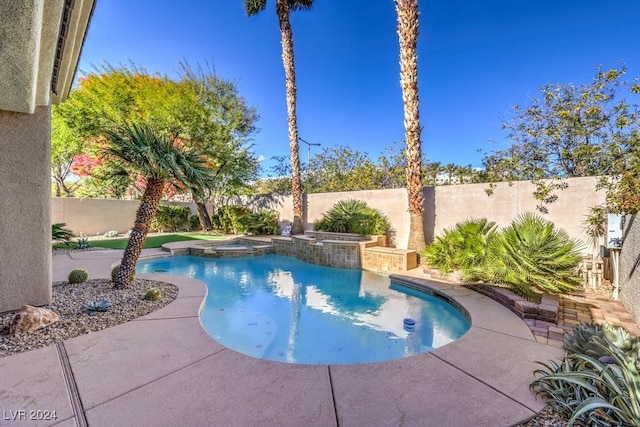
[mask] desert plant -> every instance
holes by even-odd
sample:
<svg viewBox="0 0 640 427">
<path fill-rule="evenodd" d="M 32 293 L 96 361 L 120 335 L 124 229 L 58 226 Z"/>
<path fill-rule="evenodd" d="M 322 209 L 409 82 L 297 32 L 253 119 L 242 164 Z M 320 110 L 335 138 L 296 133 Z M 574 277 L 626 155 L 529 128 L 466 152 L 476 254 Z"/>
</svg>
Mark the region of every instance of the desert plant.
<svg viewBox="0 0 640 427">
<path fill-rule="evenodd" d="M 245 222 L 246 218 L 252 213 L 247 207 L 239 205 L 220 206 L 216 213 L 212 218 L 212 222 L 215 228 L 217 228 L 225 233 L 241 234 L 246 232 Z"/>
<path fill-rule="evenodd" d="M 257 212 L 249 214 L 243 220 L 247 234 L 260 235 L 269 235 L 278 234 L 279 230 L 278 217 L 278 213 L 275 211 L 266 209 L 262 209 Z"/>
<path fill-rule="evenodd" d="M 159 205 L 157 211 L 151 222 L 151 228 L 158 231 L 162 231 L 166 230 L 177 231 L 184 226 L 189 221 L 189 217 L 191 212 L 189 208 L 184 206 L 169 206 Z"/>
<path fill-rule="evenodd" d="M 111 306 L 110 302 L 104 300 L 102 301 L 91 301 L 83 305 L 84 310 L 88 315 L 93 316 L 100 312 L 104 312 L 108 311 Z"/>
<path fill-rule="evenodd" d="M 487 244 L 495 233 L 496 225 L 484 218 L 470 219 L 456 224 L 453 228 L 445 229 L 444 233 L 422 251 L 422 255 L 428 265 L 436 268 L 444 272 L 449 272 L 459 269 L 467 269 L 482 263 L 486 254 Z"/>
<path fill-rule="evenodd" d="M 602 237 L 606 233 L 607 211 L 606 206 L 602 205 L 598 205 L 590 208 L 589 214 L 588 214 L 583 222 L 583 229 L 588 238 L 588 244 L 593 248 L 594 252 L 598 249 L 598 246 Z"/>
<path fill-rule="evenodd" d="M 119 268 L 120 268 L 120 264 L 116 264 L 116 265 L 112 267 L 111 274 L 111 278 L 112 282 L 115 282 L 117 273 Z M 134 281 L 136 277 L 136 275 L 135 270 L 134 270 L 130 277 L 130 281 Z"/>
<path fill-rule="evenodd" d="M 343 233 L 351 233 L 363 235 L 383 235 L 387 233 L 390 227 L 387 217 L 376 209 L 369 207 L 366 202 L 354 199 L 351 199 L 337 202 L 333 207 L 323 214 L 322 218 L 314 223 L 314 229 L 320 231 Z"/>
<path fill-rule="evenodd" d="M 83 269 L 74 269 L 69 273 L 68 278 L 68 283 L 73 284 L 83 283 L 87 281 L 89 276 L 87 271 Z"/>
<path fill-rule="evenodd" d="M 536 390 L 536 395 L 542 395 L 548 398 L 557 411 L 564 414 L 569 420 L 570 425 L 578 421 L 586 425 L 603 426 L 633 426 L 640 425 L 640 376 L 637 365 L 638 360 L 637 351 L 623 351 L 621 347 L 637 348 L 637 338 L 627 341 L 626 337 L 628 333 L 621 328 L 615 329 L 607 325 L 600 329 L 588 325 L 573 333 L 574 337 L 589 338 L 585 347 L 583 344 L 567 346 L 567 353 L 560 364 L 552 361 L 548 364 L 538 362 L 542 367 L 533 373 L 538 376 L 530 386 Z M 598 358 L 582 353 L 573 353 L 584 350 L 604 355 Z"/>
<path fill-rule="evenodd" d="M 56 223 L 52 225 L 52 240 L 55 241 L 63 242 L 67 245 L 69 245 L 70 240 L 73 235 L 72 231 L 63 227 L 67 224 L 65 223 Z"/>
<path fill-rule="evenodd" d="M 150 301 L 156 301 L 161 299 L 162 298 L 162 294 L 160 290 L 159 289 L 154 287 L 147 290 L 144 296 L 144 299 Z"/>
<path fill-rule="evenodd" d="M 506 285 L 517 294 L 533 301 L 538 301 L 544 292 L 555 293 L 569 293 L 575 291 L 583 281 L 577 274 L 577 267 L 582 258 L 579 251 L 580 246 L 578 242 L 571 239 L 565 231 L 555 228 L 554 224 L 533 213 L 524 213 L 490 239 L 483 264 L 464 270 L 463 275 L 468 280 L 481 280 L 486 282 Z"/>
<path fill-rule="evenodd" d="M 81 232 L 79 237 L 77 239 L 77 244 L 79 249 L 86 249 L 90 247 L 90 245 L 88 237 L 82 232 Z"/>
</svg>

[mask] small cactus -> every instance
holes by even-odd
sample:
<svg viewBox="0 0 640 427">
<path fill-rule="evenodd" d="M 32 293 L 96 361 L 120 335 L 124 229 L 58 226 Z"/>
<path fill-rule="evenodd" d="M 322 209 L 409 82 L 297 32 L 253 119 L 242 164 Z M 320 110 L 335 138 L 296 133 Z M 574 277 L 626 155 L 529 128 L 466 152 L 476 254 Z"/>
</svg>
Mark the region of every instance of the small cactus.
<svg viewBox="0 0 640 427">
<path fill-rule="evenodd" d="M 111 271 L 111 278 L 112 282 L 115 282 L 117 272 L 120 266 L 120 264 L 118 264 L 114 266 Z M 134 271 L 131 276 L 131 281 L 134 281 L 136 277 L 136 275 L 135 271 Z"/>
<path fill-rule="evenodd" d="M 161 299 L 162 298 L 162 294 L 160 290 L 159 289 L 154 287 L 155 288 L 152 288 L 148 289 L 144 296 L 144 299 L 150 301 L 157 301 Z"/>
<path fill-rule="evenodd" d="M 68 283 L 73 284 L 83 283 L 87 281 L 89 276 L 87 271 L 83 269 L 73 269 L 69 274 L 68 279 Z"/>
</svg>

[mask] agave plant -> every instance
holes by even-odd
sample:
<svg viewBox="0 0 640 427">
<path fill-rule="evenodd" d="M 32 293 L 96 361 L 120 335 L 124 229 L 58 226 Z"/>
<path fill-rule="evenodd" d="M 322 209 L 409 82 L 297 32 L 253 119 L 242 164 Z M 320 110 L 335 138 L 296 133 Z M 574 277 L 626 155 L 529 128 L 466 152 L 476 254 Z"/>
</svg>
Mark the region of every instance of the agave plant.
<svg viewBox="0 0 640 427">
<path fill-rule="evenodd" d="M 554 227 L 553 223 L 531 213 L 525 213 L 512 222 L 510 226 L 504 228 L 489 241 L 484 263 L 465 272 L 466 277 L 483 281 L 508 285 L 514 292 L 530 300 L 539 300 L 542 293 L 569 293 L 575 291 L 580 285 L 582 279 L 576 273 L 578 264 L 581 260 L 580 245 L 577 241 L 571 239 L 565 231 Z"/>
<path fill-rule="evenodd" d="M 450 272 L 457 269 L 466 270 L 481 264 L 484 260 L 488 243 L 495 235 L 496 224 L 482 217 L 481 219 L 470 219 L 456 224 L 454 228 L 445 229 L 443 236 L 438 236 L 432 244 L 426 247 L 422 254 L 427 264 L 445 272 Z"/>
<path fill-rule="evenodd" d="M 581 324 L 565 336 L 565 357 L 560 364 L 552 361 L 548 364 L 537 362 L 544 368 L 536 370 L 534 374 L 540 376 L 530 385 L 536 392 L 549 398 L 552 405 L 570 420 L 570 425 L 576 422 L 598 426 L 633 426 L 640 425 L 640 375 L 638 371 L 638 350 L 640 339 L 632 336 L 625 330 L 619 327 L 615 328 L 609 325 Z"/>
<path fill-rule="evenodd" d="M 102 301 L 91 301 L 83 305 L 83 307 L 86 313 L 91 316 L 94 316 L 100 312 L 104 312 L 108 310 L 111 306 L 109 301 L 104 300 Z"/>
</svg>

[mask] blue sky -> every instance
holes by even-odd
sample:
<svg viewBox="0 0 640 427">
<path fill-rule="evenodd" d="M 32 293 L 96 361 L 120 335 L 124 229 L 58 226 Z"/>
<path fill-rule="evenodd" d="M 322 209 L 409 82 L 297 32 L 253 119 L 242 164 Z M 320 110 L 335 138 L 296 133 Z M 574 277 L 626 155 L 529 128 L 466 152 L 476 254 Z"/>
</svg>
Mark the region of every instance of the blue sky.
<svg viewBox="0 0 640 427">
<path fill-rule="evenodd" d="M 640 0 L 420 0 L 419 77 L 423 150 L 430 161 L 481 166 L 480 150 L 489 151 L 506 147 L 508 140 L 500 125 L 515 104 L 526 104 L 547 83 L 589 83 L 598 64 L 611 69 L 626 64 L 629 77 L 640 77 L 640 24 Z M 260 112 L 259 131 L 254 137 L 254 152 L 265 158 L 263 165 L 268 168 L 274 155 L 287 155 L 289 148 L 281 47 L 274 0 L 268 0 L 267 10 L 252 18 L 245 16 L 242 0 L 195 1 L 139 0 L 98 0 L 80 62 L 80 70 L 87 70 L 106 61 L 113 65 L 132 62 L 148 71 L 175 76 L 181 59 L 193 65 L 210 61 L 220 77 L 237 81 L 241 94 Z M 399 52 L 393 0 L 317 0 L 312 10 L 292 14 L 297 74 L 299 135 L 307 141 L 322 144 L 310 153 L 336 145 L 347 145 L 375 159 L 395 141 L 403 142 L 404 133 L 398 59 Z M 301 143 L 301 160 L 306 161 L 308 148 Z"/>
</svg>

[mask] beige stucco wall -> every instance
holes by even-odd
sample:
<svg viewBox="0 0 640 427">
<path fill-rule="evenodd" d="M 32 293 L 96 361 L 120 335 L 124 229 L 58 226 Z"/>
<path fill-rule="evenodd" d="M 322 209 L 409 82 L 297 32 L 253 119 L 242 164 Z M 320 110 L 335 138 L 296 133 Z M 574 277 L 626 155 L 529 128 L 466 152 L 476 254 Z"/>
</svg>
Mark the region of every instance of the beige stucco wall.
<svg viewBox="0 0 640 427">
<path fill-rule="evenodd" d="M 0 201 L 0 283 L 0 312 L 13 310 L 24 304 L 43 305 L 51 301 L 51 217 L 49 204 L 50 192 L 50 107 L 37 107 L 34 114 L 28 114 L 0 111 Z"/>
<path fill-rule="evenodd" d="M 623 239 L 623 245 L 620 254 L 619 282 L 620 288 L 620 299 L 639 324 L 640 322 L 640 218 L 636 215 L 630 215 L 625 218 L 625 225 Z"/>
<path fill-rule="evenodd" d="M 492 196 L 488 196 L 484 190 L 488 188 L 487 184 L 477 184 L 441 186 L 435 188 L 435 223 L 434 232 L 437 236 L 446 228 L 453 226 L 458 222 L 471 218 L 479 218 L 483 217 L 495 222 L 500 226 L 508 225 L 512 220 L 522 213 L 527 212 L 537 212 L 536 207 L 539 203 L 533 196 L 534 187 L 528 180 L 511 183 L 498 183 Z M 548 213 L 542 216 L 551 221 L 558 227 L 564 229 L 571 237 L 584 241 L 588 240 L 583 229 L 583 222 L 591 207 L 604 203 L 605 191 L 595 191 L 597 178 L 593 177 L 567 179 L 568 188 L 557 192 L 558 198 L 556 202 L 545 205 L 548 209 Z M 585 247 L 585 252 L 589 252 L 589 248 Z"/>
<path fill-rule="evenodd" d="M 533 196 L 533 187 L 530 182 L 499 183 L 491 197 L 485 194 L 486 184 L 476 184 L 430 187 L 425 187 L 425 231 L 427 243 L 446 228 L 466 219 L 485 217 L 501 226 L 507 225 L 521 213 L 535 210 L 538 203 Z M 66 222 L 69 228 L 76 233 L 83 231 L 89 235 L 100 234 L 112 229 L 124 232 L 132 226 L 138 201 L 76 199 L 68 198 L 54 198 L 52 205 L 53 222 Z M 321 193 L 304 195 L 304 225 L 306 230 L 313 230 L 313 224 L 338 201 L 352 198 L 362 200 L 383 213 L 389 218 L 394 233 L 393 246 L 406 249 L 409 229 L 408 203 L 405 189 L 390 189 L 351 192 Z M 604 202 L 604 192 L 595 192 L 596 178 L 576 178 L 568 180 L 569 188 L 558 192 L 559 200 L 548 206 L 549 213 L 543 216 L 567 231 L 574 239 L 587 240 L 583 230 L 583 220 L 591 207 Z M 246 197 L 227 200 L 228 204 L 243 204 L 255 209 L 267 208 L 278 211 L 281 225 L 292 222 L 293 205 L 291 196 L 266 195 L 254 197 Z M 195 214 L 194 204 L 184 204 L 190 207 Z"/>
<path fill-rule="evenodd" d="M 90 199 L 68 198 L 59 198 L 53 197 L 51 205 L 52 223 L 65 223 L 70 230 L 77 236 L 82 232 L 89 236 L 105 233 L 110 230 L 116 230 L 120 233 L 124 233 L 133 227 L 136 212 L 140 201 L 132 200 Z"/>
</svg>

